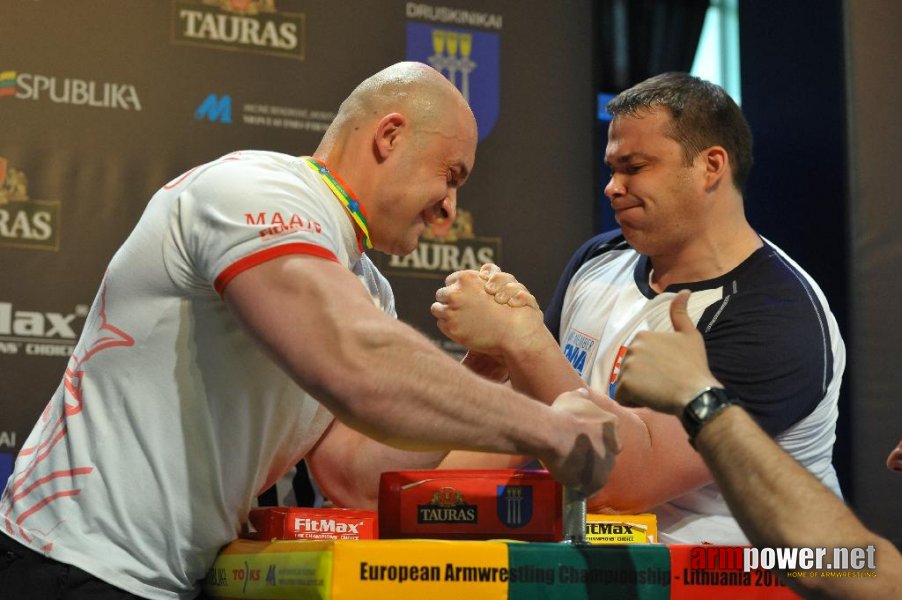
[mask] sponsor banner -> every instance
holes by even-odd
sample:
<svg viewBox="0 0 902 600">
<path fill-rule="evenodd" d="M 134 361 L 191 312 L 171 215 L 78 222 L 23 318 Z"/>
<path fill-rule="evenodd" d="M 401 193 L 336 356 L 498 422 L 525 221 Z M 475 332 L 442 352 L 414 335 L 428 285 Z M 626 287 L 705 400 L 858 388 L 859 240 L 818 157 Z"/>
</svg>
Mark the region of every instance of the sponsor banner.
<svg viewBox="0 0 902 600">
<path fill-rule="evenodd" d="M 354 542 L 336 542 L 333 572 L 332 599 L 395 600 L 401 598 L 429 598 L 433 600 L 456 600 L 463 598 L 495 599 L 500 600 L 508 598 L 508 546 L 501 542 L 452 542 L 436 540 L 371 541 L 363 540 Z"/>
<path fill-rule="evenodd" d="M 500 114 L 500 33 L 450 26 L 443 23 L 430 23 L 408 22 L 406 30 L 406 59 L 431 64 L 456 86 L 469 104 L 476 118 L 478 129 L 478 139 L 481 143 L 493 130 Z M 408 15 L 415 14 L 417 19 L 432 13 L 411 11 L 408 4 Z M 497 22 L 500 30 L 501 19 L 498 15 Z"/>
<path fill-rule="evenodd" d="M 172 0 L 171 43 L 204 47 L 217 50 L 248 52 L 304 61 L 306 41 L 306 14 L 278 10 L 276 0 Z"/>
<path fill-rule="evenodd" d="M 73 351 L 79 334 L 84 324 L 84 320 L 88 313 L 89 306 L 81 304 L 77 305 L 69 312 L 39 311 L 31 310 L 27 307 L 0 300 L 0 355 L 19 355 L 53 357 L 69 357 Z"/>
<path fill-rule="evenodd" d="M 60 201 L 31 199 L 28 192 L 28 178 L 26 173 L 9 165 L 7 160 L 0 155 L 0 247 L 5 247 L 59 251 Z"/>
<path fill-rule="evenodd" d="M 239 124 L 256 127 L 308 131 L 325 133 L 335 116 L 335 112 L 296 107 L 254 103 L 239 103 L 231 94 L 209 93 L 200 102 L 194 112 L 194 120 L 226 125 Z"/>
<path fill-rule="evenodd" d="M 333 567 L 332 542 L 303 541 L 256 542 L 244 540 L 238 540 L 228 545 L 218 556 L 204 582 L 204 590 L 210 597 L 221 599 L 288 600 L 299 598 L 329 598 Z"/>
<path fill-rule="evenodd" d="M 665 545 L 601 546 L 580 546 L 546 543 L 509 544 L 510 598 L 521 600 L 552 598 L 621 598 L 668 599 L 670 592 L 670 556 Z"/>
<path fill-rule="evenodd" d="M 468 210 L 458 209 L 455 221 L 446 232 L 436 233 L 440 225 L 431 224 L 422 235 L 416 250 L 405 256 L 399 256 L 378 254 L 373 256 L 374 260 L 384 274 L 395 276 L 444 280 L 449 274 L 455 271 L 469 269 L 477 270 L 484 264 L 490 262 L 500 265 L 502 259 L 501 255 L 502 241 L 500 237 L 475 237 L 473 217 Z"/>
<path fill-rule="evenodd" d="M 82 106 L 105 109 L 117 109 L 135 111 L 142 111 L 142 106 L 136 87 L 129 83 L 88 80 L 54 74 L 52 75 L 5 70 L 0 72 L 0 101 L 5 102 L 8 98 Z"/>
<path fill-rule="evenodd" d="M 381 538 L 514 539 L 528 541 L 559 541 L 562 536 L 562 493 L 560 485 L 545 471 L 489 470 L 411 470 L 383 473 L 380 480 L 379 497 L 379 529 Z"/>
<path fill-rule="evenodd" d="M 743 547 L 674 545 L 668 547 L 671 555 L 672 573 L 671 598 L 675 600 L 705 599 L 723 597 L 742 599 L 768 599 L 799 598 L 777 576 L 774 572 L 760 568 L 748 569 L 744 568 Z"/>
</svg>

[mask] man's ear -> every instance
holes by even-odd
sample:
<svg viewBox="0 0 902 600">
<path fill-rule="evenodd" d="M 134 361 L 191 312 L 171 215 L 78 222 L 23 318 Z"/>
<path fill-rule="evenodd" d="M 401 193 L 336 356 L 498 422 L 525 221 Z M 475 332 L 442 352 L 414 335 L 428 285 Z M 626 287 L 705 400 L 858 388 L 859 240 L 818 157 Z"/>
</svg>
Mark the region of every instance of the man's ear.
<svg viewBox="0 0 902 600">
<path fill-rule="evenodd" d="M 408 126 L 408 121 L 406 117 L 399 113 L 391 113 L 381 118 L 377 125 L 374 138 L 374 149 L 379 160 L 386 160 L 391 152 L 396 148 L 401 134 Z"/>
<path fill-rule="evenodd" d="M 705 190 L 712 190 L 717 187 L 724 178 L 730 176 L 730 163 L 729 156 L 725 148 L 721 146 L 712 146 L 703 151 L 701 157 L 705 171 Z"/>
</svg>

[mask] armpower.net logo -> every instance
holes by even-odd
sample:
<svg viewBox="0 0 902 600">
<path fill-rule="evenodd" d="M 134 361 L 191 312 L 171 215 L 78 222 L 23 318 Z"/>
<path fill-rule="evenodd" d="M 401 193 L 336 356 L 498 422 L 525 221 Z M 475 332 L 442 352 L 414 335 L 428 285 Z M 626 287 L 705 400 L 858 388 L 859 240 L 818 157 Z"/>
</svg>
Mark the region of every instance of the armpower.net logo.
<svg viewBox="0 0 902 600">
<path fill-rule="evenodd" d="M 860 547 L 770 548 L 743 548 L 743 567 L 746 572 L 756 568 L 775 569 L 786 572 L 788 578 L 820 577 L 843 578 L 863 578 L 876 576 L 876 546 L 870 545 L 864 548 Z"/>
</svg>

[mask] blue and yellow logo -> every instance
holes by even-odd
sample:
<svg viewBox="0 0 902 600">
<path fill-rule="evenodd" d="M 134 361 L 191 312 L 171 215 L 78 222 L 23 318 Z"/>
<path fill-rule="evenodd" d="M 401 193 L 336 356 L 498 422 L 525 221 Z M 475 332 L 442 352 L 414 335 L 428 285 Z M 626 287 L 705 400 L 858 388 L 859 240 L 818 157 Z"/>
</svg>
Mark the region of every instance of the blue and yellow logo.
<svg viewBox="0 0 902 600">
<path fill-rule="evenodd" d="M 407 59 L 429 64 L 442 73 L 457 87 L 468 102 L 476 118 L 479 131 L 479 142 L 483 141 L 493 130 L 499 115 L 500 34 L 430 24 L 407 22 Z"/>
<path fill-rule="evenodd" d="M 516 529 L 526 525 L 531 521 L 533 510 L 533 486 L 499 485 L 497 489 L 497 514 L 500 521 L 507 527 Z"/>
</svg>

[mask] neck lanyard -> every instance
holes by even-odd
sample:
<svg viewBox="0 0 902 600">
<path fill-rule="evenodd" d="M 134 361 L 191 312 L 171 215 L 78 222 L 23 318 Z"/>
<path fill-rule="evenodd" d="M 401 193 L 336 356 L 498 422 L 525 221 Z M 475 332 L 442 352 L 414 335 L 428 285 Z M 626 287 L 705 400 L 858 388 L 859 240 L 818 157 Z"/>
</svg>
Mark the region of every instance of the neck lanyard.
<svg viewBox="0 0 902 600">
<path fill-rule="evenodd" d="M 372 249 L 373 245 L 370 238 L 366 216 L 358 200 L 344 183 L 333 173 L 329 169 L 325 163 L 312 157 L 305 157 L 304 161 L 310 168 L 318 173 L 329 188 L 345 208 L 359 229 L 358 240 L 362 250 Z"/>
</svg>

